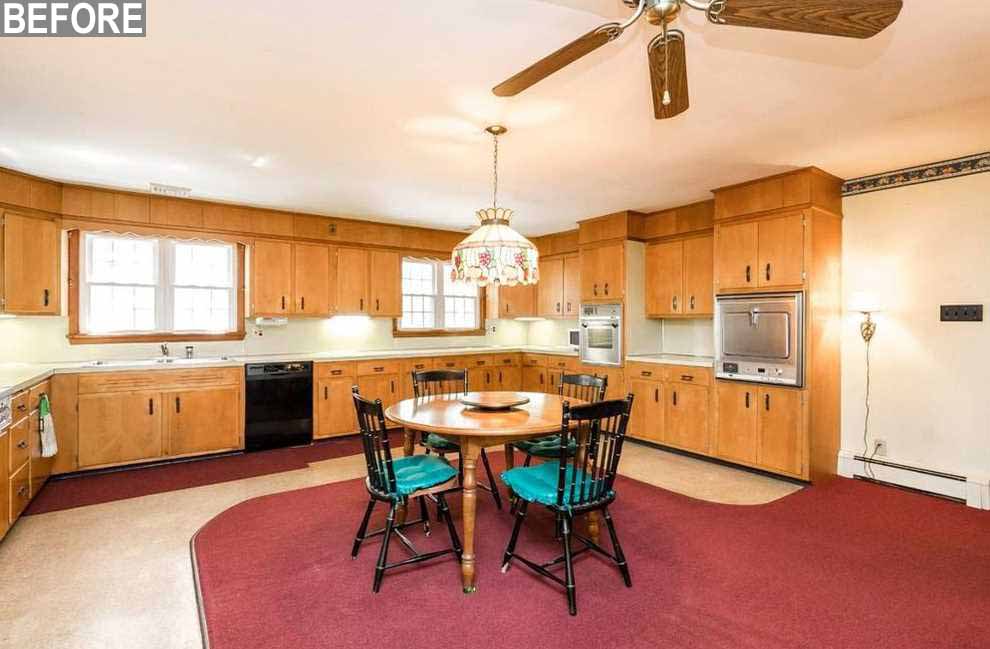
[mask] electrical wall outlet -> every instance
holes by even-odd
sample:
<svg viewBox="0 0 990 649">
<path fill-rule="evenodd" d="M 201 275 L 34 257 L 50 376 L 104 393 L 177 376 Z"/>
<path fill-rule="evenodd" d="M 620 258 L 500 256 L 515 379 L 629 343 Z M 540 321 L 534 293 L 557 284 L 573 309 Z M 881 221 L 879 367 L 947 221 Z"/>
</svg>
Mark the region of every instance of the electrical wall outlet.
<svg viewBox="0 0 990 649">
<path fill-rule="evenodd" d="M 887 441 L 884 439 L 878 439 L 874 441 L 874 445 L 873 456 L 878 457 L 887 457 Z"/>
<path fill-rule="evenodd" d="M 943 322 L 956 322 L 960 321 L 973 322 L 983 322 L 983 304 L 978 305 L 941 305 L 940 310 L 940 320 Z"/>
</svg>

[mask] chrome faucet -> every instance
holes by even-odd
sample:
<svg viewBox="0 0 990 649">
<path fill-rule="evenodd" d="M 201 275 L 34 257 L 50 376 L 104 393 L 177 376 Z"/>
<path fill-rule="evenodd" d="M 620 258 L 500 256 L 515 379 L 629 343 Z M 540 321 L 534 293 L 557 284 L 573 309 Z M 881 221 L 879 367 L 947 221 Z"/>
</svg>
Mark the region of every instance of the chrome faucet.
<svg viewBox="0 0 990 649">
<path fill-rule="evenodd" d="M 161 343 L 160 347 L 163 357 L 168 358 L 170 354 L 168 344 L 166 343 Z"/>
</svg>

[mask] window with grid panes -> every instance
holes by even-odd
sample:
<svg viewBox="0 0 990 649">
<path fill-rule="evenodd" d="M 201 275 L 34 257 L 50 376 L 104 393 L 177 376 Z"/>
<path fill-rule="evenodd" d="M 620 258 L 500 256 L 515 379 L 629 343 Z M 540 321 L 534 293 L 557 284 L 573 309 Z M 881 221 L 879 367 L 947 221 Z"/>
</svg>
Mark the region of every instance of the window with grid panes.
<svg viewBox="0 0 990 649">
<path fill-rule="evenodd" d="M 451 263 L 441 260 L 404 258 L 402 264 L 402 316 L 398 323 L 399 331 L 468 331 L 480 328 L 480 307 L 479 290 L 476 286 L 451 280 Z"/>
</svg>

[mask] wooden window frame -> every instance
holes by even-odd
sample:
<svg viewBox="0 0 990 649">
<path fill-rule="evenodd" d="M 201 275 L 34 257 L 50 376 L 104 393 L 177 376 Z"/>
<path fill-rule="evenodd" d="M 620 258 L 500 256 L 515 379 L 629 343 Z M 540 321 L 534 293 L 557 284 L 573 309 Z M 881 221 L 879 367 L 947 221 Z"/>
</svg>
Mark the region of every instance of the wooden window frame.
<svg viewBox="0 0 990 649">
<path fill-rule="evenodd" d="M 417 338 L 440 337 L 477 337 L 486 335 L 487 297 L 487 292 L 486 288 L 480 288 L 478 296 L 478 326 L 473 329 L 437 329 L 403 330 L 399 327 L 400 318 L 392 318 L 392 334 L 394 338 Z M 401 265 L 403 260 L 410 255 L 405 254 L 400 257 L 400 277 L 401 275 Z M 401 278 L 400 280 L 400 294 L 401 292 Z"/>
<path fill-rule="evenodd" d="M 245 243 L 235 242 L 236 266 L 236 319 L 237 327 L 235 331 L 218 334 L 200 333 L 182 334 L 174 333 L 124 334 L 119 335 L 85 334 L 80 332 L 80 303 L 79 305 L 81 231 L 77 229 L 68 230 L 68 305 L 69 331 L 67 337 L 70 344 L 106 344 L 148 342 L 187 342 L 232 341 L 244 340 L 246 336 L 245 319 Z"/>
</svg>

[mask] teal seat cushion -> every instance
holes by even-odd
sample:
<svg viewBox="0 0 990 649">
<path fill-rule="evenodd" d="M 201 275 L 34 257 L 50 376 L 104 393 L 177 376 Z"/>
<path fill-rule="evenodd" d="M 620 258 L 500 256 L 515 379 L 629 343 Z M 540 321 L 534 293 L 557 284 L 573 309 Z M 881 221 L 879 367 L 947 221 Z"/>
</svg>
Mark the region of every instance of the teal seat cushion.
<svg viewBox="0 0 990 649">
<path fill-rule="evenodd" d="M 456 443 L 436 433 L 429 433 L 425 441 L 425 445 L 430 448 L 438 451 L 455 452 L 459 450 L 459 445 Z"/>
<path fill-rule="evenodd" d="M 514 446 L 526 454 L 543 458 L 558 458 L 560 454 L 560 435 L 552 435 L 532 440 L 525 440 L 518 442 L 514 442 Z M 573 437 L 569 441 L 567 447 L 567 457 L 573 457 L 577 449 L 577 444 Z"/>
<path fill-rule="evenodd" d="M 457 470 L 443 459 L 432 455 L 413 455 L 393 460 L 393 468 L 396 478 L 397 495 L 406 496 L 419 490 L 436 486 L 445 483 L 457 475 Z"/>
<path fill-rule="evenodd" d="M 501 473 L 502 481 L 510 487 L 513 492 L 525 500 L 546 505 L 556 505 L 559 462 L 547 462 L 535 466 L 515 468 Z M 574 468 L 570 465 L 566 465 L 565 497 L 564 508 L 570 507 L 574 501 L 570 496 L 569 486 L 574 477 Z M 580 497 L 579 491 L 581 483 L 585 478 L 584 472 L 579 470 L 577 478 L 579 482 L 574 495 Z M 585 490 L 591 489 L 594 483 L 589 483 Z"/>
</svg>

